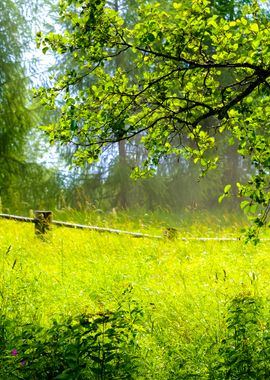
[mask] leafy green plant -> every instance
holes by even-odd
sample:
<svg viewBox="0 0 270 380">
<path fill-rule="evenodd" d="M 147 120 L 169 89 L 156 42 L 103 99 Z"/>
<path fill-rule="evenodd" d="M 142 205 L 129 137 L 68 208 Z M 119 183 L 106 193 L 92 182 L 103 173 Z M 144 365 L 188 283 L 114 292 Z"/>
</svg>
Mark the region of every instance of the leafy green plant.
<svg viewBox="0 0 270 380">
<path fill-rule="evenodd" d="M 227 327 L 226 337 L 222 340 L 222 346 L 219 352 L 220 356 L 220 362 L 218 366 L 218 370 L 212 379 L 257 379 L 265 380 L 270 377 L 270 367 L 269 363 L 270 355 L 270 338 L 266 322 L 263 320 L 262 309 L 262 300 L 253 296 L 248 293 L 241 293 L 230 302 L 228 309 L 228 316 L 226 321 Z"/>
<path fill-rule="evenodd" d="M 139 363 L 137 355 L 137 343 L 136 338 L 140 329 L 139 325 L 142 317 L 142 310 L 135 300 L 123 301 L 122 300 L 115 311 L 104 311 L 94 314 L 84 314 L 77 317 L 69 326 L 72 331 L 72 340 L 67 344 L 65 349 L 64 358 L 68 366 L 56 379 L 69 379 L 71 374 L 75 374 L 74 379 L 78 378 L 76 373 L 80 373 L 84 367 L 93 375 L 95 379 L 103 380 L 108 379 L 133 379 L 137 372 L 137 368 Z M 67 330 L 65 336 L 65 340 L 69 342 L 69 330 Z M 126 291 L 130 292 L 131 288 Z"/>
<path fill-rule="evenodd" d="M 135 379 L 140 365 L 138 350 L 137 336 L 142 328 L 142 321 L 143 313 L 141 308 L 135 300 L 126 297 L 131 291 L 130 287 L 123 293 L 123 298 L 114 311 L 103 311 L 93 314 L 86 313 L 73 317 L 65 318 L 61 322 L 54 321 L 52 326 L 48 329 L 30 324 L 22 327 L 21 335 L 13 338 L 13 349 L 9 349 L 5 346 L 3 351 L 5 352 L 1 359 L 0 376 L 5 376 L 13 370 L 14 378 L 31 379 L 64 379 L 68 380 L 87 379 L 103 380 L 108 379 Z"/>
</svg>

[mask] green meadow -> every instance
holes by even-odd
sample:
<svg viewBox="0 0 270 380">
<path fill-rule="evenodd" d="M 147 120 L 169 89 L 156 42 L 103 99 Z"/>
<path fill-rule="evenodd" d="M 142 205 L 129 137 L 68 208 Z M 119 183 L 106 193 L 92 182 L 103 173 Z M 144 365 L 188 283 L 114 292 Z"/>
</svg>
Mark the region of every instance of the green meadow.
<svg viewBox="0 0 270 380">
<path fill-rule="evenodd" d="M 269 322 L 270 266 L 269 241 L 263 241 L 256 246 L 238 241 L 206 241 L 135 238 L 130 236 L 56 227 L 42 239 L 34 236 L 34 225 L 0 219 L 0 279 L 1 311 L 0 340 L 1 349 L 0 379 L 157 379 L 270 379 L 270 337 Z M 228 217 L 228 228 L 224 220 L 209 221 L 212 225 L 206 226 L 195 220 L 193 226 L 184 221 L 179 226 L 180 236 L 190 237 L 209 236 L 239 236 L 238 226 Z M 110 226 L 147 233 L 162 234 L 162 225 L 137 220 L 111 220 Z M 109 223 L 103 220 L 103 226 Z"/>
</svg>

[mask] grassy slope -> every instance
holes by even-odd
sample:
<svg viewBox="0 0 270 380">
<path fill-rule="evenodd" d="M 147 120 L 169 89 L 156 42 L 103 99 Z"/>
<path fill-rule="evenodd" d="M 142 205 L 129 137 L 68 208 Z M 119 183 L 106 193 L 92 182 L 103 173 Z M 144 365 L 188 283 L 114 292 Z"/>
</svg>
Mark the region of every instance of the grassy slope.
<svg viewBox="0 0 270 380">
<path fill-rule="evenodd" d="M 203 340 L 209 333 L 218 340 L 224 324 L 224 312 L 231 298 L 241 293 L 254 294 L 267 300 L 270 289 L 269 277 L 270 267 L 269 242 L 263 242 L 256 247 L 238 242 L 202 242 L 137 239 L 131 237 L 61 228 L 54 228 L 47 241 L 42 241 L 34 236 L 33 225 L 4 220 L 0 220 L 0 281 L 2 313 L 23 323 L 31 321 L 45 325 L 57 314 L 76 314 L 86 311 L 94 312 L 103 309 L 110 309 L 117 301 L 126 287 L 133 284 L 133 296 L 142 305 L 155 332 L 155 341 L 159 340 L 159 347 L 169 347 L 172 342 L 184 342 L 188 351 L 190 341 Z M 197 234 L 207 233 L 207 229 L 196 226 L 190 230 Z M 154 344 L 148 337 L 148 345 Z M 233 234 L 231 229 L 227 234 Z M 157 356 L 163 356 L 160 351 Z"/>
</svg>

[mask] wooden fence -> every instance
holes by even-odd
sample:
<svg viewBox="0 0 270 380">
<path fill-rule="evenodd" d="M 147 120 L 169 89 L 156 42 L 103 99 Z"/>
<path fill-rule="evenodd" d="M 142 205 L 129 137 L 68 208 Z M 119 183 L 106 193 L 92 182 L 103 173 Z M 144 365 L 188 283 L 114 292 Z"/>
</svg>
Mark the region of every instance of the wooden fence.
<svg viewBox="0 0 270 380">
<path fill-rule="evenodd" d="M 141 233 L 137 232 L 132 232 L 116 229 L 93 226 L 78 224 L 59 221 L 52 219 L 52 213 L 49 211 L 35 211 L 35 218 L 26 217 L 7 214 L 0 214 L 0 217 L 5 219 L 14 220 L 22 222 L 33 223 L 35 224 L 35 231 L 37 235 L 46 233 L 51 227 L 51 225 L 56 225 L 56 226 L 72 228 L 78 229 L 82 229 L 93 230 L 99 232 L 103 232 L 119 234 L 124 234 L 139 238 L 143 237 L 144 238 L 152 238 L 159 239 L 163 238 L 162 236 L 146 234 Z"/>
<path fill-rule="evenodd" d="M 51 225 L 55 225 L 61 227 L 66 227 L 70 228 L 79 229 L 93 230 L 99 232 L 104 232 L 118 234 L 123 234 L 138 238 L 142 238 L 163 239 L 165 238 L 174 239 L 185 241 L 238 241 L 242 238 L 228 237 L 180 237 L 178 232 L 174 229 L 170 229 L 165 230 L 163 236 L 159 235 L 144 234 L 144 233 L 126 231 L 117 229 L 99 227 L 65 222 L 54 220 L 52 218 L 52 212 L 48 211 L 34 211 L 35 216 L 34 218 L 14 215 L 6 214 L 0 214 L 1 219 L 2 218 L 35 224 L 35 231 L 36 235 L 42 235 L 51 229 Z M 270 239 L 260 239 L 263 241 L 269 241 Z"/>
</svg>

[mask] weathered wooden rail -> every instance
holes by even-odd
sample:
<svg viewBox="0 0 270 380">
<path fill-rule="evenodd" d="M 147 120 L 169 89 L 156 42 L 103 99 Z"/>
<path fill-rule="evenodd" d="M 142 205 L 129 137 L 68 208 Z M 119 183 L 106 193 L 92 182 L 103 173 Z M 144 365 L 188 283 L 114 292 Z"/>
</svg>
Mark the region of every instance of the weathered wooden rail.
<svg viewBox="0 0 270 380">
<path fill-rule="evenodd" d="M 35 231 L 37 235 L 43 234 L 50 230 L 50 225 L 52 224 L 57 226 L 78 229 L 82 229 L 93 230 L 99 232 L 103 232 L 119 234 L 124 234 L 139 238 L 149 238 L 162 239 L 162 236 L 146 234 L 141 233 L 137 232 L 131 232 L 117 229 L 105 228 L 96 226 L 92 226 L 65 222 L 54 220 L 52 218 L 52 213 L 48 211 L 35 211 L 35 218 L 5 214 L 0 214 L 0 217 L 3 218 L 22 222 L 33 223 L 35 224 Z"/>
<path fill-rule="evenodd" d="M 169 236 L 165 232 L 164 236 L 147 234 L 137 232 L 133 232 L 116 229 L 85 225 L 66 222 L 58 221 L 52 219 L 52 212 L 48 211 L 34 211 L 35 216 L 34 218 L 0 213 L 0 217 L 3 218 L 22 222 L 33 223 L 35 224 L 35 233 L 38 235 L 42 235 L 51 229 L 51 224 L 61 227 L 66 227 L 70 228 L 79 229 L 93 230 L 99 232 L 103 232 L 129 235 L 133 237 L 141 238 L 163 239 Z M 175 239 L 185 241 L 239 241 L 241 238 L 227 237 L 182 237 L 176 236 Z M 268 239 L 261 239 L 264 240 L 270 240 Z"/>
</svg>

